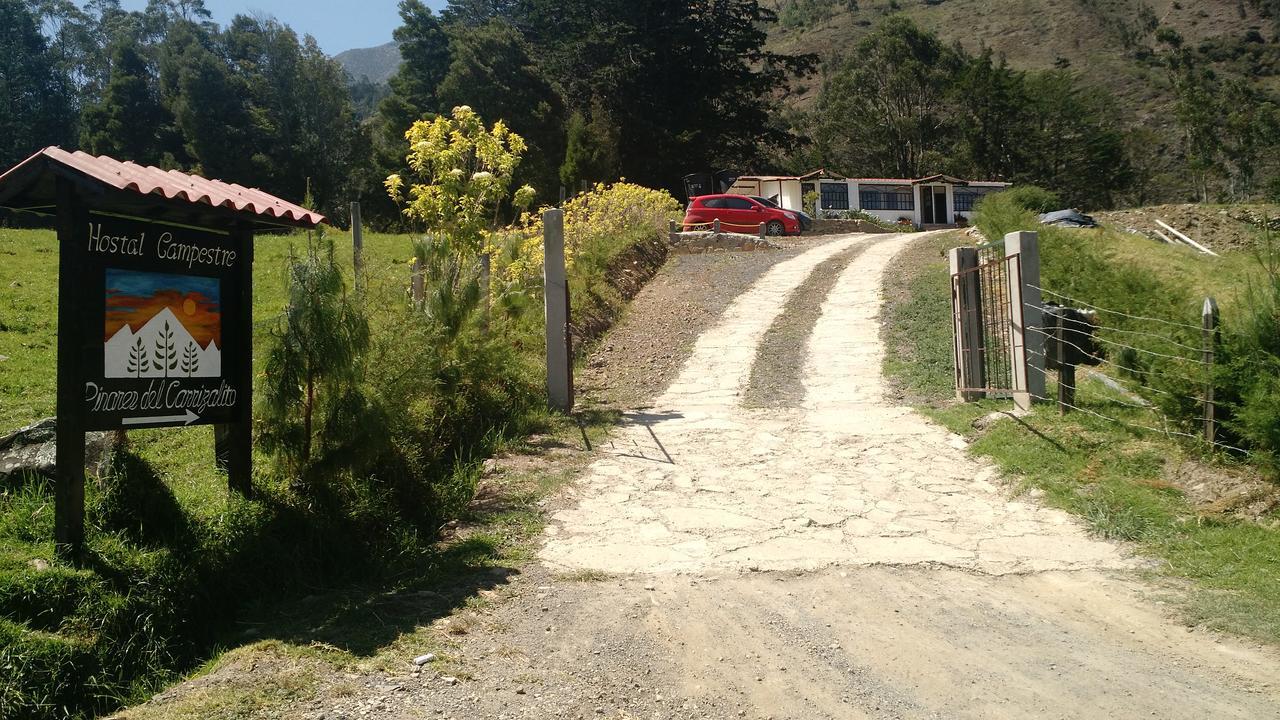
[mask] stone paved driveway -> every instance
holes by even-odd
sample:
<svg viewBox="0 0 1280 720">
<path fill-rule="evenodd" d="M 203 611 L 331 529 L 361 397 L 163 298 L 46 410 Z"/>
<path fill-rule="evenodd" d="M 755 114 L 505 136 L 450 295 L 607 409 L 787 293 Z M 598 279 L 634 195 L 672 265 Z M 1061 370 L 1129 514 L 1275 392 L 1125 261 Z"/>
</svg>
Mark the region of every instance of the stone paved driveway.
<svg viewBox="0 0 1280 720">
<path fill-rule="evenodd" d="M 574 486 L 571 506 L 554 517 L 541 557 L 552 567 L 628 573 L 811 569 L 832 565 L 944 565 L 996 574 L 1047 570 L 1127 567 L 1132 563 L 1112 544 L 1091 539 L 1070 516 L 1011 496 L 995 483 L 995 470 L 966 456 L 963 440 L 913 412 L 885 400 L 878 321 L 882 275 L 890 259 L 912 239 L 911 235 L 858 235 L 840 236 L 776 266 L 729 307 L 718 325 L 700 337 L 680 375 L 651 410 L 630 414 L 595 462 Z M 818 264 L 860 243 L 867 248 L 839 277 L 808 340 L 802 408 L 747 409 L 739 403 L 760 341 L 792 293 Z"/>
</svg>

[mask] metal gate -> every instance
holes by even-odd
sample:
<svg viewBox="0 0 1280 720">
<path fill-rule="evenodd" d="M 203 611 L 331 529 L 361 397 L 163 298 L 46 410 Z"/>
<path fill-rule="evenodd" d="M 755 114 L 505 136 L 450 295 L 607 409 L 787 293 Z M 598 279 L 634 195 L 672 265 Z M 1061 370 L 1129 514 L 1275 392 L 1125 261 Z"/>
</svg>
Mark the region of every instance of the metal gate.
<svg viewBox="0 0 1280 720">
<path fill-rule="evenodd" d="M 1014 288 L 1021 287 L 1022 279 L 1020 254 L 1005 255 L 1001 249 L 984 248 L 959 248 L 954 251 L 951 281 L 953 317 L 956 388 L 960 399 L 971 401 L 983 398 L 1009 398 L 1018 387 L 1019 379 L 1025 377 L 1025 347 L 1015 339 L 1015 326 L 1021 315 L 1015 307 Z"/>
</svg>

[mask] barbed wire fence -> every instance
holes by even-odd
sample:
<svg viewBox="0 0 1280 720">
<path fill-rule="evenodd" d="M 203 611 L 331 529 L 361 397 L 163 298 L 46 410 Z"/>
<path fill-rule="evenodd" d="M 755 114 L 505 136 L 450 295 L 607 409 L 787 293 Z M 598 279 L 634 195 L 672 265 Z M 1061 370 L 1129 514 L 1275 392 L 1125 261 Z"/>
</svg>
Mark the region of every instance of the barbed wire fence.
<svg viewBox="0 0 1280 720">
<path fill-rule="evenodd" d="M 1022 357 L 1013 359 L 1030 367 L 1057 371 L 1058 397 L 1029 388 L 1017 388 L 1040 402 L 1056 404 L 1063 413 L 1076 412 L 1116 425 L 1206 444 L 1215 450 L 1248 456 L 1250 451 L 1219 440 L 1219 415 L 1214 395 L 1217 348 L 1225 330 L 1219 327 L 1217 304 L 1206 297 L 1200 325 L 1107 307 L 1045 287 L 1043 282 L 1023 282 L 1023 286 L 1036 292 L 1019 294 L 1042 297 L 1042 302 L 1027 304 L 1043 319 L 1014 330 L 1023 333 Z M 996 267 L 1000 260 L 1012 260 L 998 241 L 980 244 L 981 268 Z M 980 303 L 1007 303 L 1010 295 L 996 283 L 977 282 L 984 295 Z M 1090 365 L 1098 386 L 1085 388 L 1076 378 L 1076 365 Z M 1063 320 L 1071 310 L 1085 311 L 1090 316 L 1087 330 L 1077 321 Z M 953 291 L 957 319 L 973 314 Z M 957 324 L 957 378 L 959 382 L 962 345 L 959 320 Z M 1008 397 L 1008 393 L 986 392 L 985 397 Z M 1202 425 L 1201 433 L 1191 432 L 1190 423 Z M 982 329 L 978 338 L 980 344 L 991 329 Z M 954 288 L 959 288 L 959 274 L 953 273 Z M 1022 282 L 1011 274 L 1003 281 Z M 994 347 L 999 353 L 1007 353 L 1005 346 Z M 1038 279 L 1038 268 L 1031 276 Z"/>
</svg>

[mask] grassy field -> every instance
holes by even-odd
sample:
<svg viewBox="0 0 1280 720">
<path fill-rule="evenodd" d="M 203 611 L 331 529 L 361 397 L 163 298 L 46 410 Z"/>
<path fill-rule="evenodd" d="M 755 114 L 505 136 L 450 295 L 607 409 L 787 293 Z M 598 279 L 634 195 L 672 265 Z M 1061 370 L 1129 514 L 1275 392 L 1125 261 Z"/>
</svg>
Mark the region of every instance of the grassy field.
<svg viewBox="0 0 1280 720">
<path fill-rule="evenodd" d="M 974 421 L 993 412 L 1010 410 L 1010 402 L 990 400 L 964 405 L 953 400 L 951 314 L 944 249 L 961 243 L 957 236 L 926 238 L 900 259 L 891 274 L 883 332 L 888 348 L 884 370 L 925 413 L 972 442 L 971 451 L 996 463 L 1023 491 L 1037 489 L 1048 504 L 1076 513 L 1100 536 L 1134 543 L 1140 551 L 1159 560 L 1157 575 L 1193 581 L 1181 600 L 1187 621 L 1280 644 L 1280 514 L 1275 511 L 1255 522 L 1193 505 L 1172 478 L 1180 468 L 1193 466 L 1204 472 L 1258 477 L 1264 471 L 1239 461 L 1205 453 L 1204 447 L 1134 426 L 1151 424 L 1151 411 L 1128 406 L 1131 399 L 1083 373 L 1076 404 L 1127 425 L 1079 412 L 1061 416 L 1055 407 L 1040 404 L 1032 414 L 1016 420 L 1005 418 L 975 428 Z M 1214 261 L 1119 232 L 1101 231 L 1072 235 L 1079 256 L 1104 258 L 1130 269 L 1133 275 L 1184 289 L 1179 296 L 1191 300 L 1212 293 L 1223 299 L 1226 313 L 1249 280 L 1251 257 L 1244 253 Z M 1081 297 L 1102 301 L 1080 276 L 1089 265 L 1046 256 L 1044 283 L 1049 288 L 1072 288 Z M 1052 374 L 1048 395 L 1057 393 Z M 1107 292 L 1125 293 L 1123 284 Z M 1045 253 L 1056 245 L 1044 243 Z"/>
<path fill-rule="evenodd" d="M 499 522 L 494 535 L 474 537 L 458 548 L 433 549 L 431 533 L 406 526 L 372 542 L 360 529 L 357 515 L 318 513 L 296 499 L 288 481 L 272 471 L 272 459 L 255 449 L 255 482 L 260 496 L 251 502 L 228 492 L 225 476 L 214 468 L 211 427 L 130 431 L 128 452 L 118 457 L 107 478 L 90 478 L 86 488 L 88 559 L 78 567 L 56 560 L 52 540 L 52 488 L 47 482 L 15 480 L 0 486 L 0 717 L 79 717 L 140 699 L 223 641 L 229 622 L 252 606 L 270 616 L 276 600 L 318 593 L 351 580 L 386 585 L 399 571 L 432 578 L 504 556 L 505 531 Z M 52 231 L 0 229 L 0 357 L 0 434 L 55 413 L 57 245 Z M 262 368 L 276 317 L 284 307 L 289 254 L 306 246 L 306 233 L 257 237 L 254 286 L 255 384 L 263 383 Z M 364 253 L 368 282 L 393 288 L 407 284 L 412 247 L 408 235 L 365 234 Z M 479 475 L 479 459 L 440 460 L 441 472 Z M 333 232 L 339 258 L 350 283 L 352 262 L 348 235 Z M 518 419 L 522 427 L 552 426 L 562 422 L 544 413 Z M 504 443 L 499 431 L 484 442 Z"/>
<path fill-rule="evenodd" d="M 351 345 L 362 347 L 332 368 L 333 356 L 308 366 L 319 367 L 315 422 L 308 431 L 299 419 L 304 405 L 291 380 L 277 389 L 276 400 L 255 405 L 254 498 L 239 497 L 215 468 L 210 427 L 133 431 L 86 486 L 86 549 L 75 561 L 54 557 L 52 484 L 44 478 L 15 476 L 0 484 L 0 718 L 90 717 L 148 696 L 156 688 L 207 660 L 218 645 L 241 643 L 233 629 L 248 616 L 270 629 L 273 641 L 333 648 L 339 663 L 376 656 L 403 631 L 361 627 L 359 610 L 379 603 L 385 592 L 467 583 L 495 563 L 518 564 L 539 521 L 535 504 L 551 479 L 533 478 L 500 488 L 483 479 L 483 460 L 503 450 L 518 450 L 531 433 L 586 438 L 609 424 L 606 413 L 579 411 L 572 419 L 548 411 L 542 393 L 541 232 L 529 227 L 501 236 L 488 316 L 472 264 L 446 246 L 416 248 L 408 235 L 366 234 L 360 298 L 348 305 Z M 568 274 L 574 292 L 573 329 L 587 343 L 621 313 L 626 301 L 665 255 L 658 239 L 678 205 L 668 194 L 622 183 L 596 189 L 569 202 L 574 257 Z M 55 413 L 57 243 L 52 231 L 0 230 L 0 434 Z M 293 340 L 282 341 L 290 278 L 324 273 L 330 268 L 326 245 L 312 234 L 259 235 L 254 269 L 255 396 L 269 400 L 282 347 L 306 345 L 333 324 L 293 329 Z M 335 263 L 350 294 L 353 284 L 350 236 L 329 232 Z M 410 267 L 416 251 L 424 256 L 426 291 L 420 304 L 408 303 Z M 471 506 L 478 486 L 501 502 Z M 441 532 L 462 521 L 466 534 Z"/>
</svg>

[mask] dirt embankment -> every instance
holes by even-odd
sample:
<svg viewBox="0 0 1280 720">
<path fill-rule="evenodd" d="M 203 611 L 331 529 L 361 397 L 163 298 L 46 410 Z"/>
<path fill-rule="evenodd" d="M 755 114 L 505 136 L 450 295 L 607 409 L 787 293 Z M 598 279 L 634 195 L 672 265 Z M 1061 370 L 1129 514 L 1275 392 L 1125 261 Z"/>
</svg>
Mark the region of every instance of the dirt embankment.
<svg viewBox="0 0 1280 720">
<path fill-rule="evenodd" d="M 1102 223 L 1124 229 L 1132 229 L 1158 240 L 1157 231 L 1169 235 L 1168 231 L 1158 225 L 1157 220 L 1165 222 L 1184 234 L 1218 252 L 1250 248 L 1256 245 L 1265 228 L 1270 228 L 1273 233 L 1280 232 L 1280 206 L 1259 204 L 1222 206 L 1190 204 L 1153 206 L 1093 213 L 1093 217 Z"/>
<path fill-rule="evenodd" d="M 775 243 L 786 247 L 750 252 L 716 252 L 674 255 L 643 288 L 609 335 L 590 351 L 588 361 L 575 378 L 580 401 L 625 409 L 643 406 L 668 386 L 691 351 L 695 339 L 718 318 L 729 302 L 777 263 L 794 256 L 810 242 L 804 238 L 777 238 Z"/>
</svg>

